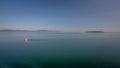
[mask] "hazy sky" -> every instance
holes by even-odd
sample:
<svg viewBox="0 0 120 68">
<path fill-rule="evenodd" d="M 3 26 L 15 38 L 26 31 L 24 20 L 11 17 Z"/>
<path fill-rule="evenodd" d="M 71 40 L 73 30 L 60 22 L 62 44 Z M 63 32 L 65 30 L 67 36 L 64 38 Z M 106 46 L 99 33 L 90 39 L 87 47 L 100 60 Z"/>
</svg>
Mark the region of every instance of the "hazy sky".
<svg viewBox="0 0 120 68">
<path fill-rule="evenodd" d="M 76 31 L 78 32 L 90 30 L 102 30 L 115 32 L 118 31 L 120 32 L 120 0 L 0 0 L 0 29 L 23 29 L 31 30 L 46 29 L 52 30 L 71 31 Z"/>
</svg>

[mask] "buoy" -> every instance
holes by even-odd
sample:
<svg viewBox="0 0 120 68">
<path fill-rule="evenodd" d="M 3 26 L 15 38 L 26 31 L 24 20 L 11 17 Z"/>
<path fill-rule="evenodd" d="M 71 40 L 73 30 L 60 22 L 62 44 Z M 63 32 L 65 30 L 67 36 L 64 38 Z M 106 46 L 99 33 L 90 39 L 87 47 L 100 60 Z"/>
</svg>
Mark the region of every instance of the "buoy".
<svg viewBox="0 0 120 68">
<path fill-rule="evenodd" d="M 27 34 L 24 38 L 24 41 L 26 45 L 28 42 L 28 37 Z"/>
</svg>

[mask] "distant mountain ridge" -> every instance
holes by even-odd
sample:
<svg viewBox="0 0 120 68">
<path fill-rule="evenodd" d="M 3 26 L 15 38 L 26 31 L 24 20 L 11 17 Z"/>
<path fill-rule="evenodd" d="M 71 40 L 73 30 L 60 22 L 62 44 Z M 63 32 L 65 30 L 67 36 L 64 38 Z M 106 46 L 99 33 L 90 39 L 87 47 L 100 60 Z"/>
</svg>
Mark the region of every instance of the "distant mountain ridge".
<svg viewBox="0 0 120 68">
<path fill-rule="evenodd" d="M 47 30 L 17 30 L 5 29 L 1 29 L 0 32 L 61 32 L 59 31 Z"/>
<path fill-rule="evenodd" d="M 22 31 L 29 31 L 27 30 L 14 30 L 6 29 L 2 29 L 1 31 L 0 29 L 1 32 L 5 32 L 6 31 L 11 32 Z"/>
</svg>

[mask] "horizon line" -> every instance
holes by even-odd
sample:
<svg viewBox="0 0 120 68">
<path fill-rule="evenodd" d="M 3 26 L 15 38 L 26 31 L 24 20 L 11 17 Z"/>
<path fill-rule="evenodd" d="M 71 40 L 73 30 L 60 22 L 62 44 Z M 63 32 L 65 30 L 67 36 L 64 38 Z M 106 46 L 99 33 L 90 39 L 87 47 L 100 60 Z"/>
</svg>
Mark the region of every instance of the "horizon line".
<svg viewBox="0 0 120 68">
<path fill-rule="evenodd" d="M 23 29 L 0 29 L 0 31 L 8 31 L 6 30 L 11 31 L 9 30 L 14 31 L 50 31 L 53 32 L 51 31 L 58 32 L 75 32 L 73 31 L 66 31 L 54 30 L 42 29 L 33 30 Z M 94 31 L 104 31 L 105 33 L 112 32 L 113 34 L 114 31 L 110 31 L 98 30 L 85 30 L 87 31 L 82 31 L 83 32 Z M 77 32 L 81 32 L 81 31 L 75 31 Z M 117 32 L 118 32 L 120 31 L 115 31 Z"/>
</svg>

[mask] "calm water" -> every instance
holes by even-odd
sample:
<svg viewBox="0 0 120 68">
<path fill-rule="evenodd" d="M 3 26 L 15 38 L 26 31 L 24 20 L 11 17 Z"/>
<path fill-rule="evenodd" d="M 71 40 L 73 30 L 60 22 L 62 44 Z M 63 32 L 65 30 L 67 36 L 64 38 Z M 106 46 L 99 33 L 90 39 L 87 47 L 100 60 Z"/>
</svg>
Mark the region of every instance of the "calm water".
<svg viewBox="0 0 120 68">
<path fill-rule="evenodd" d="M 0 68 L 120 68 L 120 33 L 78 33 L 65 33 L 61 34 L 49 33 L 31 32 L 0 32 Z M 29 39 L 28 44 L 24 44 L 24 37 L 27 33 Z"/>
</svg>

